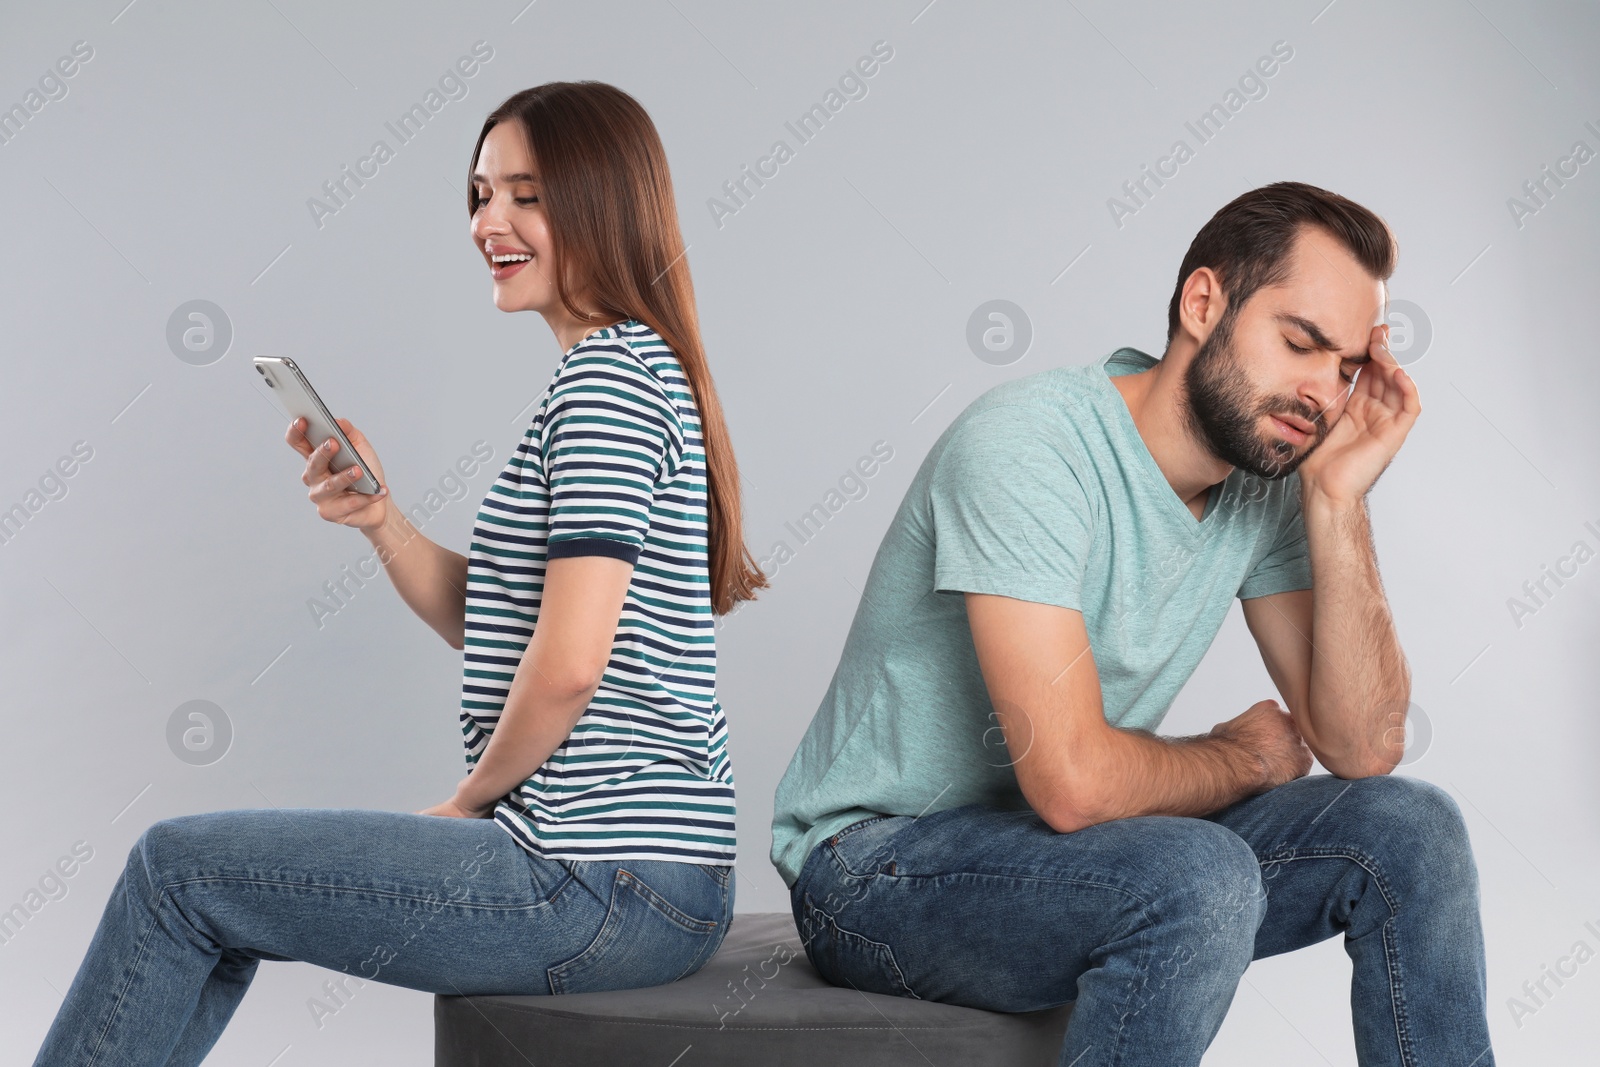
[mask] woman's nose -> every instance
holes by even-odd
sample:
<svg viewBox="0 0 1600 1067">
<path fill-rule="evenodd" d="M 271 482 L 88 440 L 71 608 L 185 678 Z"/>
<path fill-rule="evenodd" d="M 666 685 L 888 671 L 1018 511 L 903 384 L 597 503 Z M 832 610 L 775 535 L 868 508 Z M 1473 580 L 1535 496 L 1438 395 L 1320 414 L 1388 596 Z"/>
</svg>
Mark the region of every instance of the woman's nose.
<svg viewBox="0 0 1600 1067">
<path fill-rule="evenodd" d="M 481 240 L 489 233 L 503 233 L 504 230 L 495 201 L 492 199 L 479 201 L 479 207 L 472 220 L 471 231 L 473 235 Z"/>
</svg>

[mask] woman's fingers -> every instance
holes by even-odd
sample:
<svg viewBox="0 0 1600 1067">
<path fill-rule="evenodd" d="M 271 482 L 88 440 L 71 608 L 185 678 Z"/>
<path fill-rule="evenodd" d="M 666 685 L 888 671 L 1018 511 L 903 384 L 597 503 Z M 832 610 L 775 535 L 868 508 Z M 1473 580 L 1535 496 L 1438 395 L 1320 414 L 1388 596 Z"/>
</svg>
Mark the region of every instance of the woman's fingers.
<svg viewBox="0 0 1600 1067">
<path fill-rule="evenodd" d="M 284 439 L 307 459 L 301 480 L 308 488 L 308 497 L 316 506 L 322 519 L 345 525 L 353 525 L 351 518 L 360 514 L 364 528 L 386 515 L 380 504 L 377 511 L 368 510 L 388 497 L 386 487 L 375 494 L 360 493 L 353 485 L 369 469 L 375 479 L 379 476 L 375 461 L 369 463 L 361 453 L 365 440 L 347 419 L 336 420 L 352 444 L 355 463 L 342 470 L 334 470 L 330 463 L 341 446 L 335 437 L 314 448 L 305 434 L 306 419 L 297 417 L 289 426 Z"/>
<path fill-rule="evenodd" d="M 287 443 L 303 456 L 309 455 L 310 445 L 304 434 L 302 425 L 304 421 L 303 418 L 298 418 L 290 423 L 285 435 L 285 439 Z"/>
<path fill-rule="evenodd" d="M 375 500 L 380 498 L 350 490 L 327 497 L 318 502 L 318 512 L 325 520 L 346 524 L 351 516 L 372 506 Z"/>
<path fill-rule="evenodd" d="M 335 474 L 331 469 L 330 464 L 339 444 L 336 438 L 330 438 L 309 454 L 308 460 L 302 478 L 303 483 L 310 486 Z"/>
<path fill-rule="evenodd" d="M 312 500 L 320 504 L 347 492 L 353 493 L 364 502 L 370 502 L 370 495 L 358 493 L 351 489 L 352 484 L 360 477 L 361 465 L 357 464 L 343 470 L 335 472 L 329 471 L 326 477 L 313 487 L 309 495 Z"/>
</svg>

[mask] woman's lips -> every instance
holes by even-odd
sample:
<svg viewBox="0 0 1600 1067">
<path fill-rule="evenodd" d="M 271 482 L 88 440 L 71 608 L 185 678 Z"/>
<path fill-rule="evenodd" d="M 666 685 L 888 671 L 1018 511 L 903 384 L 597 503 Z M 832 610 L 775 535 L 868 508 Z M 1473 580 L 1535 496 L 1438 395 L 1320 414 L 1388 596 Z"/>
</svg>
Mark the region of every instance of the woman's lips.
<svg viewBox="0 0 1600 1067">
<path fill-rule="evenodd" d="M 532 260 L 526 260 L 497 265 L 491 264 L 492 277 L 498 282 L 509 278 L 514 275 L 529 264 Z"/>
</svg>

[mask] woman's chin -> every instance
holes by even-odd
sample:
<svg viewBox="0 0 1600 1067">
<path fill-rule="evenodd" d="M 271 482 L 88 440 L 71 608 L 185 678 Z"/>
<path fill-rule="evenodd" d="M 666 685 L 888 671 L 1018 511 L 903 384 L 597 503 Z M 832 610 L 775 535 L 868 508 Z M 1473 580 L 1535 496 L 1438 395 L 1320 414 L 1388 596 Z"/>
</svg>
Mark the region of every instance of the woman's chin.
<svg viewBox="0 0 1600 1067">
<path fill-rule="evenodd" d="M 494 302 L 498 310 L 509 313 L 522 311 L 535 310 L 529 300 L 525 297 L 520 298 L 503 287 L 496 286 L 493 296 Z"/>
</svg>

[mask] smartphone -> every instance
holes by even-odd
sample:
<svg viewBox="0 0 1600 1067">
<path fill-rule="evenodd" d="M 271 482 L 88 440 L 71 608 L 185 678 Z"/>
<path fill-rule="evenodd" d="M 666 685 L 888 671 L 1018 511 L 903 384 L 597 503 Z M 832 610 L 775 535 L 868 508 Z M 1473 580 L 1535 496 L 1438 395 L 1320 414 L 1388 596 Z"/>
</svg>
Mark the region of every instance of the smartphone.
<svg viewBox="0 0 1600 1067">
<path fill-rule="evenodd" d="M 253 361 L 255 368 L 271 389 L 278 405 L 291 421 L 303 417 L 307 420 L 305 435 L 314 449 L 330 438 L 338 439 L 339 448 L 330 461 L 330 470 L 338 472 L 360 463 L 363 474 L 349 486 L 362 493 L 376 494 L 381 487 L 298 366 L 289 357 L 257 356 Z"/>
</svg>

